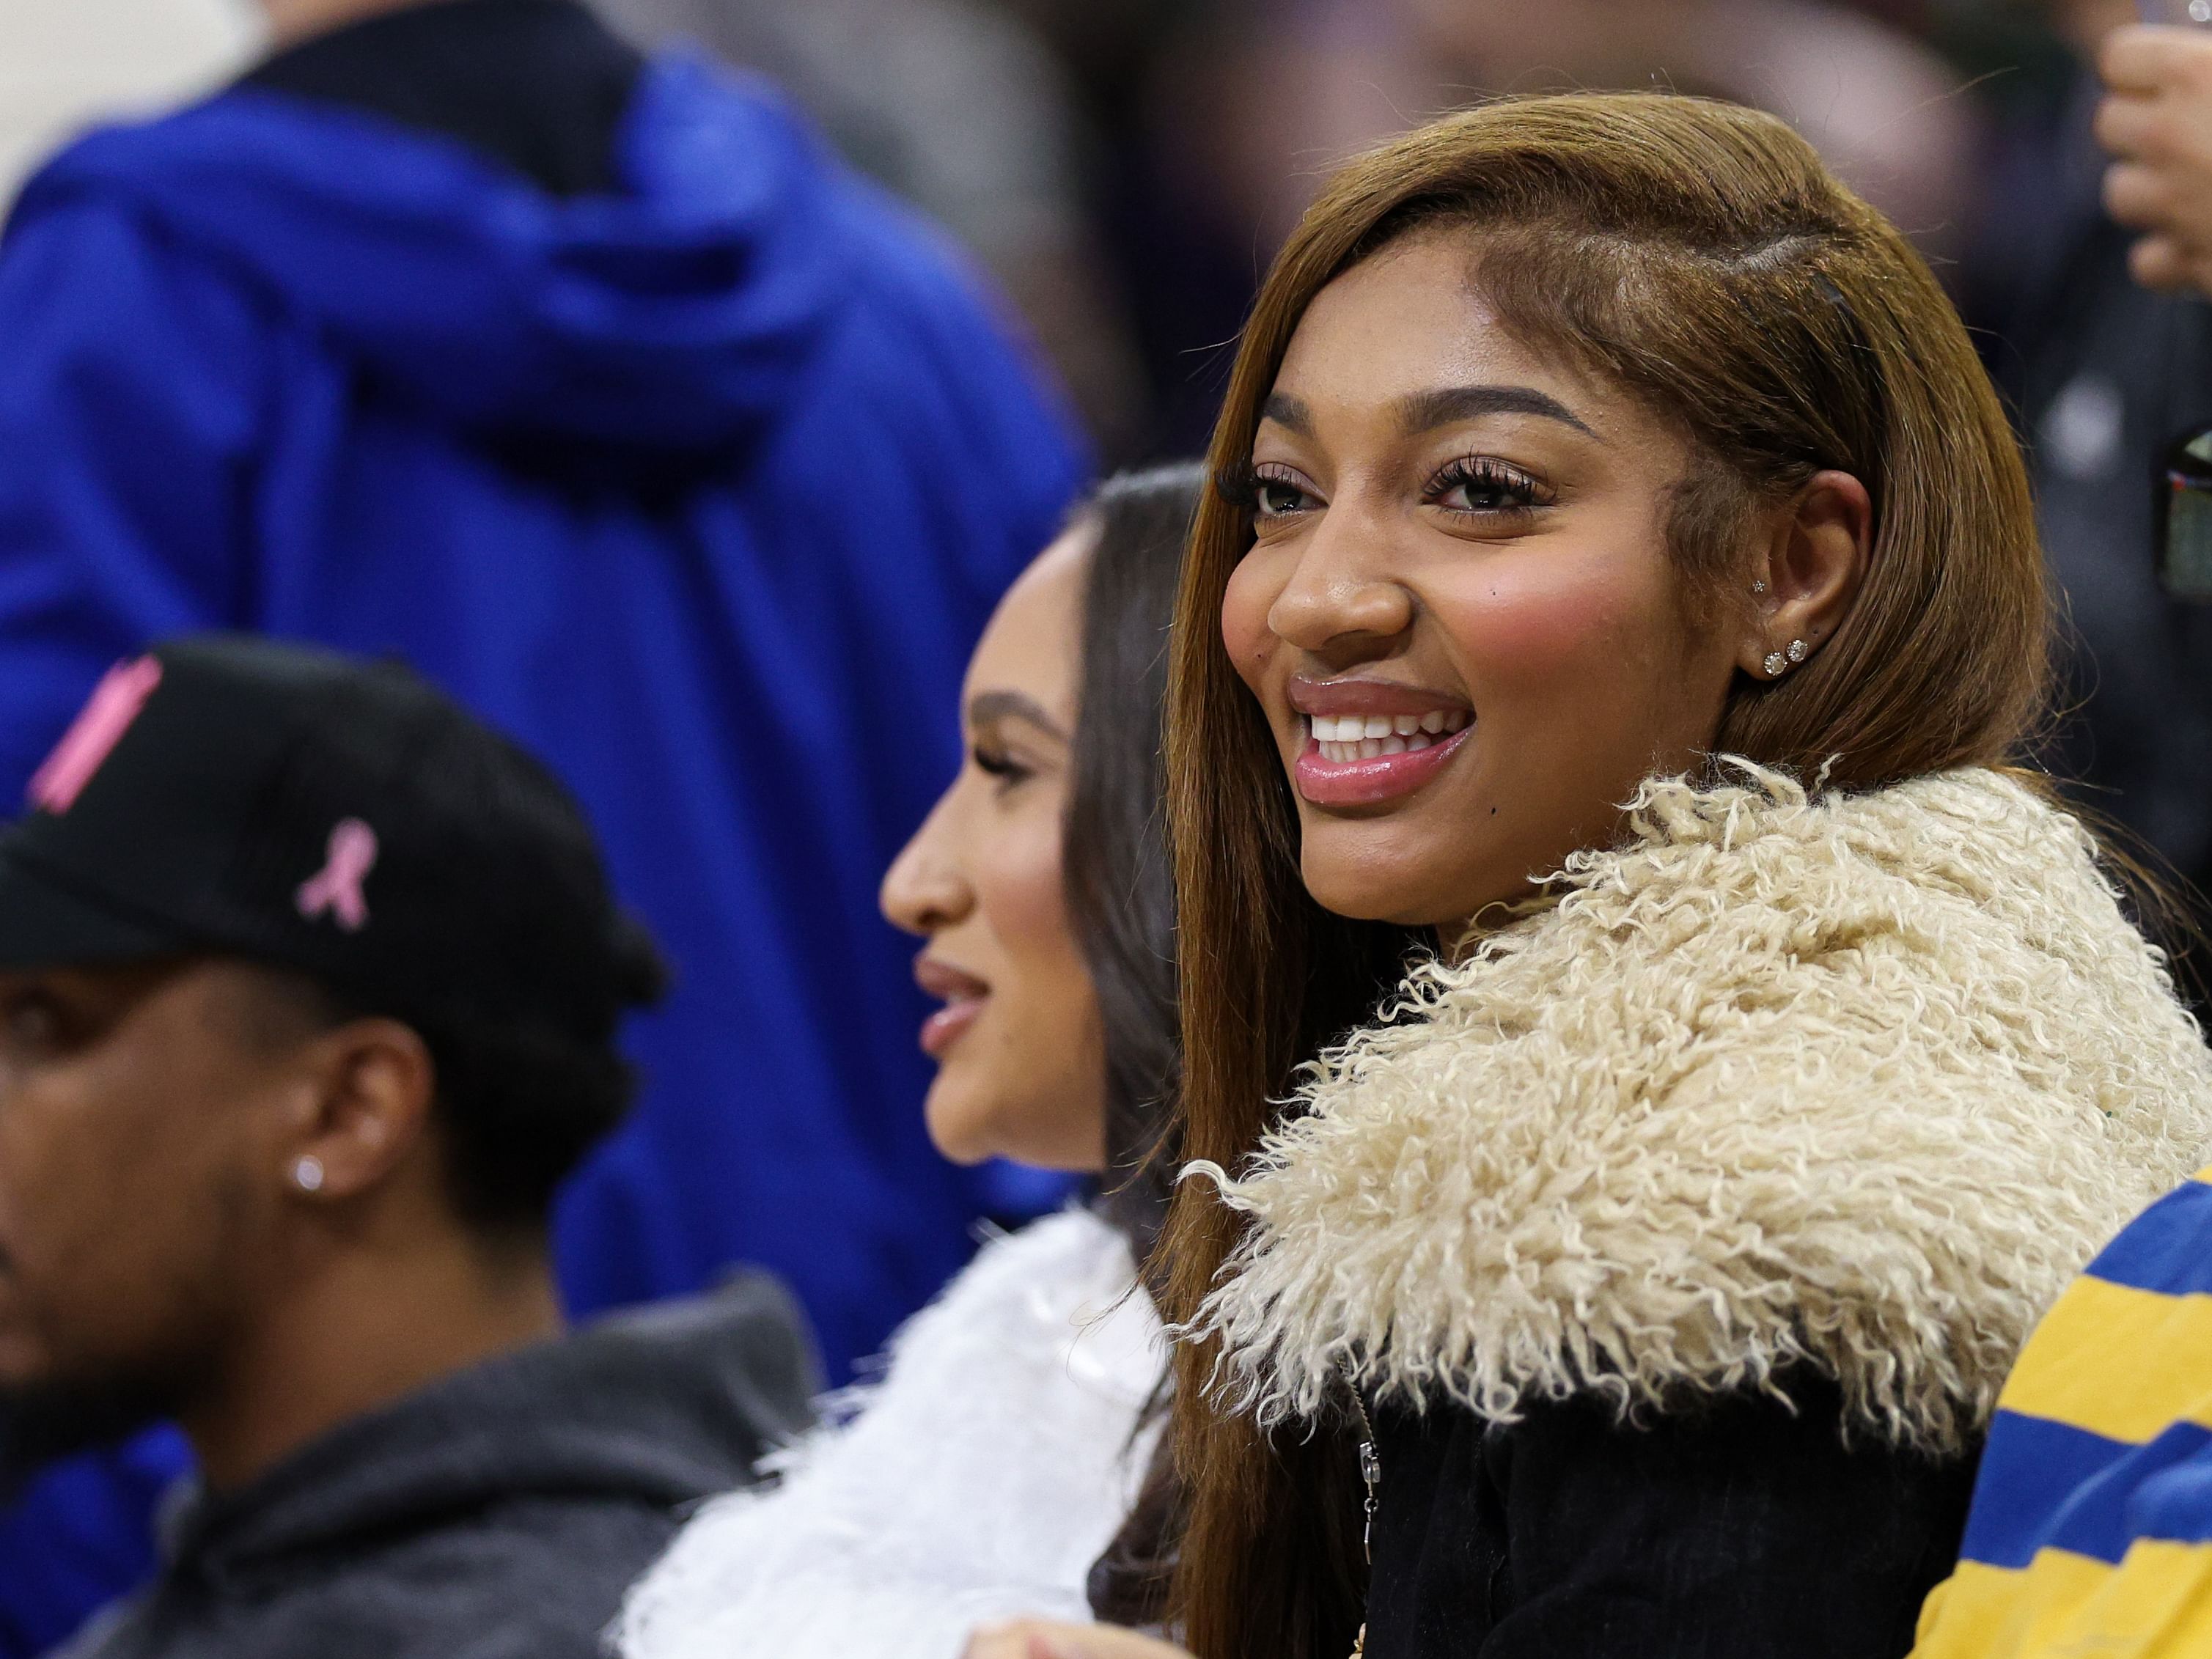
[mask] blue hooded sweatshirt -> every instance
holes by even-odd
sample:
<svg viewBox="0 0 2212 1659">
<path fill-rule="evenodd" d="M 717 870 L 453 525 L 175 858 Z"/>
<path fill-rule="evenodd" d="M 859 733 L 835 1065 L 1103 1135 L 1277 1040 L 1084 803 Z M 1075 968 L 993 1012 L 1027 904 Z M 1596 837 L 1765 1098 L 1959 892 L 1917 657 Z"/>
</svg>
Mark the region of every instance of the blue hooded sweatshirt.
<svg viewBox="0 0 2212 1659">
<path fill-rule="evenodd" d="M 911 950 L 877 915 L 878 878 L 957 765 L 957 688 L 994 599 L 1054 532 L 1085 473 L 1079 446 L 975 282 L 935 234 L 853 174 L 767 89 L 678 56 L 646 64 L 613 134 L 617 189 L 563 198 L 462 143 L 356 110 L 243 85 L 161 121 L 94 132 L 28 183 L 0 242 L 0 790 L 20 787 L 103 669 L 162 635 L 223 625 L 402 656 L 554 763 L 592 811 L 621 892 L 650 922 L 677 969 L 674 995 L 630 1034 L 648 1086 L 632 1120 L 570 1186 L 556 1227 L 562 1280 L 576 1310 L 694 1288 L 738 1260 L 764 1264 L 794 1286 L 839 1376 L 963 1261 L 987 1190 L 927 1145 Z M 0 1632 L 44 1525 L 0 1521 Z M 106 1504 L 149 1485 L 143 1452 Z"/>
</svg>

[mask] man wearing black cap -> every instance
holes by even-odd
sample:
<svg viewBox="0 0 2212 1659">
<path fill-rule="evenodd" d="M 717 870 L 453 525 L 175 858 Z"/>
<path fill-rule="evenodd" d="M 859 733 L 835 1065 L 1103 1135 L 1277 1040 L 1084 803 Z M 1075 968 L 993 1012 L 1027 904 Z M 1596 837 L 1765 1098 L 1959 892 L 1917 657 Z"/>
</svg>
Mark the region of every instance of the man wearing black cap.
<svg viewBox="0 0 2212 1659">
<path fill-rule="evenodd" d="M 173 1415 L 198 1453 L 203 1485 L 174 1510 L 159 1583 L 83 1636 L 73 1652 L 107 1659 L 590 1655 L 625 1585 L 672 1533 L 678 1508 L 744 1480 L 759 1451 L 803 1421 L 811 1366 L 784 1297 L 757 1278 L 701 1304 L 563 1337 L 544 1242 L 553 1188 L 623 1113 L 631 1081 L 613 1043 L 620 1015 L 658 991 L 653 947 L 611 900 L 590 830 L 550 774 L 404 670 L 241 639 L 210 637 L 169 645 L 112 672 L 33 781 L 29 813 L 0 836 L 0 1383 L 18 1459 Z"/>
</svg>

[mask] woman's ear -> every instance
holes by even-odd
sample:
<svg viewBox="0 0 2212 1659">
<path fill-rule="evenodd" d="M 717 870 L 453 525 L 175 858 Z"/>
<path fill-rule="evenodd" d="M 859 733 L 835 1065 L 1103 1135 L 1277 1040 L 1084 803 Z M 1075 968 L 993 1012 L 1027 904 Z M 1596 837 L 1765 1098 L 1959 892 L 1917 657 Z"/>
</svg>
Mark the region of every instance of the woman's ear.
<svg viewBox="0 0 2212 1659">
<path fill-rule="evenodd" d="M 1826 469 L 1814 474 L 1786 504 L 1768 519 L 1762 556 L 1753 566 L 1753 600 L 1748 626 L 1739 647 L 1738 665 L 1754 679 L 1776 681 L 1813 657 L 1836 635 L 1863 585 L 1871 549 L 1874 510 L 1867 487 L 1850 473 Z"/>
<path fill-rule="evenodd" d="M 304 1109 L 287 1151 L 287 1180 L 302 1195 L 325 1201 L 357 1196 L 378 1187 L 425 1134 L 435 1088 L 434 1064 L 420 1035 L 405 1024 L 382 1017 L 352 1020 L 313 1037 L 301 1053 Z"/>
</svg>

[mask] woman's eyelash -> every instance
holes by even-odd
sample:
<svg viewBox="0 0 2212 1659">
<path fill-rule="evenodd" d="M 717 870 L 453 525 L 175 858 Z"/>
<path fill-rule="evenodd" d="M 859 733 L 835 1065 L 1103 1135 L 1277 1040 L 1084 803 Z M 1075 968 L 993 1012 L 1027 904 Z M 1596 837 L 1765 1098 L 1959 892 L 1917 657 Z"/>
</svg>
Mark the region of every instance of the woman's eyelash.
<svg viewBox="0 0 2212 1659">
<path fill-rule="evenodd" d="M 1489 457 L 1465 457 L 1447 465 L 1437 472 L 1423 492 L 1425 499 L 1435 502 L 1457 490 L 1465 489 L 1472 501 L 1485 496 L 1493 498 L 1486 504 L 1445 509 L 1463 513 L 1516 513 L 1550 504 L 1549 495 L 1537 481 L 1518 469 Z"/>
<path fill-rule="evenodd" d="M 1215 489 L 1228 504 L 1256 517 L 1276 516 L 1295 509 L 1269 503 L 1270 493 L 1282 491 L 1304 498 L 1310 496 L 1307 487 L 1293 477 L 1270 465 L 1265 468 L 1246 460 L 1220 472 L 1215 479 Z"/>
<path fill-rule="evenodd" d="M 971 757 L 979 769 L 1003 781 L 1018 781 L 1030 775 L 1030 769 L 1006 755 L 977 746 L 971 749 Z"/>
<path fill-rule="evenodd" d="M 1447 511 L 1500 514 L 1518 513 L 1552 504 L 1550 494 L 1540 483 L 1519 469 L 1490 457 L 1471 456 L 1455 460 L 1437 471 L 1423 490 L 1423 500 L 1434 503 L 1457 490 L 1465 489 L 1471 501 L 1468 507 L 1446 507 Z M 1308 490 L 1297 480 L 1247 461 L 1223 470 L 1216 477 L 1215 488 L 1225 503 L 1258 517 L 1296 510 L 1281 505 L 1271 507 L 1267 497 L 1273 490 L 1304 497 Z"/>
<path fill-rule="evenodd" d="M 1254 464 L 1248 459 L 1226 465 L 1218 470 L 1212 481 L 1217 495 L 1227 505 L 1248 512 L 1256 508 L 1261 477 Z"/>
</svg>

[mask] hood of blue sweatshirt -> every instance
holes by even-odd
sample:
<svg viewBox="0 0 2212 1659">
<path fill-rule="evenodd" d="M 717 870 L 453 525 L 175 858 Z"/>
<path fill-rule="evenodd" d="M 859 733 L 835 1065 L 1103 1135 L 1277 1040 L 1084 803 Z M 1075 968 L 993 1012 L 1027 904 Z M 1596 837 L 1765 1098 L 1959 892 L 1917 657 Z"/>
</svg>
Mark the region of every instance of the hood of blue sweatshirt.
<svg viewBox="0 0 2212 1659">
<path fill-rule="evenodd" d="M 443 417 L 468 428 L 667 448 L 720 448 L 739 441 L 787 402 L 853 287 L 862 185 L 830 157 L 810 128 L 765 84 L 678 54 L 646 67 L 617 138 L 621 191 L 562 199 L 457 143 L 343 107 L 244 86 L 158 121 L 99 131 L 63 153 L 26 186 L 10 228 L 82 199 L 127 204 L 162 240 L 242 274 L 365 371 Z"/>
</svg>

